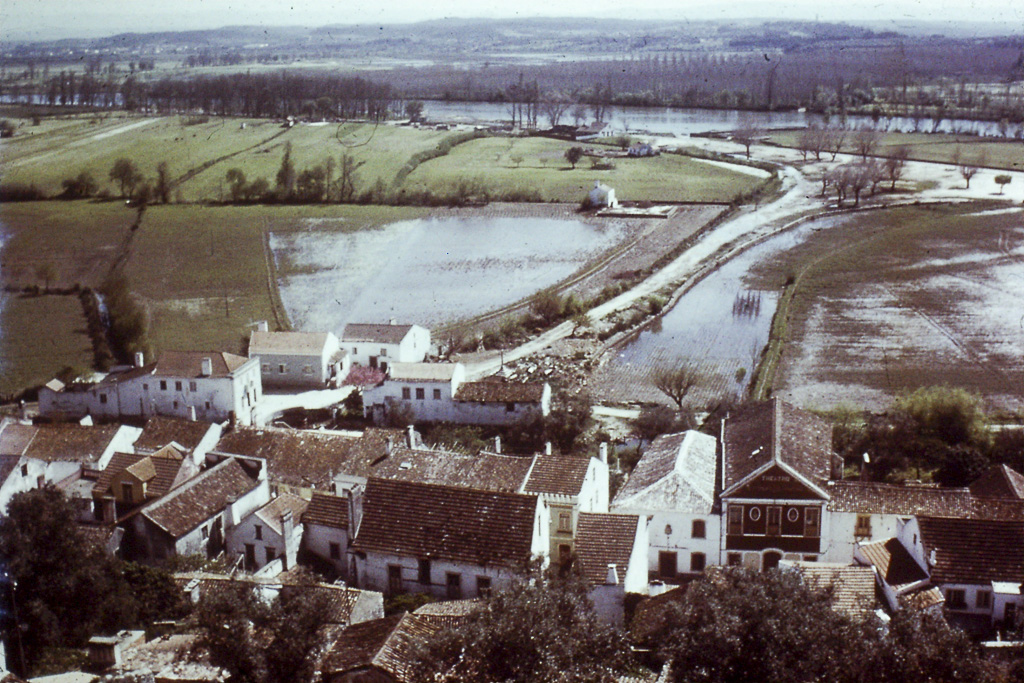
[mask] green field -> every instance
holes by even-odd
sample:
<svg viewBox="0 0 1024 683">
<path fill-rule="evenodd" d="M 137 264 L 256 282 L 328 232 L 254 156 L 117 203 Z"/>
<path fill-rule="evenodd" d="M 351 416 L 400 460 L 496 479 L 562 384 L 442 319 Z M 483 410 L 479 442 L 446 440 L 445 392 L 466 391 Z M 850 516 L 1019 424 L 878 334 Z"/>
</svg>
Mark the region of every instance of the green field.
<svg viewBox="0 0 1024 683">
<path fill-rule="evenodd" d="M 875 156 L 891 156 L 896 147 L 903 145 L 909 147 L 911 160 L 945 163 L 952 164 L 958 146 L 963 160 L 974 160 L 983 153 L 986 167 L 1014 170 L 1024 170 L 1024 141 L 996 140 L 963 135 L 912 133 L 885 133 L 880 138 L 879 143 L 874 152 Z M 797 148 L 801 131 L 778 131 L 771 134 L 767 139 L 778 145 Z M 855 132 L 850 131 L 847 135 L 842 151 L 851 154 L 857 154 Z M 831 154 L 823 153 L 821 158 L 829 159 Z"/>
<path fill-rule="evenodd" d="M 92 365 L 91 343 L 86 332 L 86 321 L 79 299 L 72 295 L 26 296 L 0 293 L 0 396 L 14 393 L 26 387 L 46 382 L 66 366 L 87 369 Z"/>
<path fill-rule="evenodd" d="M 241 353 L 252 322 L 268 319 L 271 325 L 287 324 L 276 305 L 276 289 L 270 283 L 263 239 L 266 231 L 311 230 L 360 230 L 422 216 L 426 210 L 412 207 L 340 206 L 209 207 L 194 205 L 152 206 L 146 211 L 141 228 L 133 234 L 130 229 L 136 213 L 119 202 L 52 201 L 0 204 L 0 218 L 9 236 L 3 251 L 2 284 L 20 287 L 43 283 L 35 275 L 35 266 L 49 262 L 56 270 L 55 286 L 99 286 L 121 254 L 127 253 L 125 274 L 150 317 L 150 340 L 157 349 L 222 350 Z M 66 365 L 82 365 L 82 356 L 69 331 L 85 324 L 75 297 L 16 298 L 0 314 L 0 327 L 5 344 L 0 368 L 12 359 L 39 355 L 32 351 L 38 339 L 53 339 L 55 346 L 43 354 L 42 366 L 50 373 Z M 55 309 L 51 301 L 71 301 L 72 309 Z M 39 371 L 18 374 L 16 378 L 39 377 Z"/>
<path fill-rule="evenodd" d="M 616 168 L 609 170 L 592 170 L 590 157 L 584 157 L 573 170 L 564 157 L 565 150 L 579 144 L 537 137 L 523 138 L 502 138 L 492 137 L 470 141 L 456 147 L 448 155 L 422 163 L 407 179 L 405 189 L 416 191 L 428 190 L 442 195 L 461 180 L 479 180 L 493 193 L 512 190 L 525 193 L 536 192 L 546 201 L 579 203 L 598 180 L 612 186 L 620 200 L 637 201 L 727 201 L 758 186 L 762 179 L 678 155 L 663 155 L 651 158 L 610 158 Z M 518 165 L 512 158 L 523 159 Z"/>
</svg>

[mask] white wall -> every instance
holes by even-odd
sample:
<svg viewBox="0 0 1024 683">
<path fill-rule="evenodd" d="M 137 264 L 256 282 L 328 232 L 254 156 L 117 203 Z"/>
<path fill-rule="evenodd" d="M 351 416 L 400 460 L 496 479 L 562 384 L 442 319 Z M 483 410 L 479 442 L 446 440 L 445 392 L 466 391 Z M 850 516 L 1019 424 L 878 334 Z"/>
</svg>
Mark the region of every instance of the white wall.
<svg viewBox="0 0 1024 683">
<path fill-rule="evenodd" d="M 45 481 L 47 467 L 45 462 L 34 458 L 21 457 L 15 467 L 4 481 L 0 483 L 0 514 L 6 515 L 8 505 L 12 497 L 16 494 L 38 488 L 41 480 Z"/>
<path fill-rule="evenodd" d="M 306 523 L 303 538 L 304 547 L 310 552 L 316 555 L 324 561 L 332 564 L 339 575 L 345 578 L 348 574 L 348 553 L 349 539 L 347 530 Z M 330 543 L 337 543 L 340 553 L 338 559 L 331 559 L 330 554 Z"/>
<path fill-rule="evenodd" d="M 858 542 L 869 543 L 895 537 L 900 530 L 900 515 L 878 514 L 870 514 L 870 535 L 856 536 L 857 519 L 862 515 L 855 513 L 831 511 L 828 529 L 823 525 L 823 534 L 828 533 L 823 539 L 823 554 L 822 561 L 829 562 L 849 563 L 853 561 L 854 553 Z"/>
<path fill-rule="evenodd" d="M 395 362 L 407 363 L 412 362 L 423 362 L 430 348 L 431 340 L 430 331 L 418 325 L 413 325 L 399 344 L 345 340 L 341 345 L 351 354 L 352 362 L 368 367 L 371 357 L 377 358 L 377 365 L 385 364 L 389 366 Z"/>
<path fill-rule="evenodd" d="M 428 594 L 441 599 L 447 599 L 447 574 L 451 572 L 461 574 L 461 598 L 473 598 L 478 596 L 476 578 L 481 575 L 491 578 L 491 590 L 507 589 L 516 573 L 510 569 L 493 565 L 483 566 L 456 563 L 437 559 L 431 560 L 430 574 L 431 584 L 423 584 L 419 582 L 419 558 L 367 552 L 363 558 L 355 554 L 359 587 L 390 594 L 389 579 L 389 565 L 401 566 L 402 592 Z"/>
</svg>

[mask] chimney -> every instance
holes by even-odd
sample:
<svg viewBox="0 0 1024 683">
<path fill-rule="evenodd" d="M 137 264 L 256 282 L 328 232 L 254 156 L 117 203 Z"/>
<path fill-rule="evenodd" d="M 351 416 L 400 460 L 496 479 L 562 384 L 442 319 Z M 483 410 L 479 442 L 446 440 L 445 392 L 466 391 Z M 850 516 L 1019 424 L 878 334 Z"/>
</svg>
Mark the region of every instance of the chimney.
<svg viewBox="0 0 1024 683">
<path fill-rule="evenodd" d="M 388 436 L 385 446 L 385 455 L 390 456 L 394 448 L 394 444 L 393 437 Z"/>
<path fill-rule="evenodd" d="M 495 453 L 500 454 L 501 452 L 501 439 L 499 435 L 494 437 L 493 449 Z"/>
<path fill-rule="evenodd" d="M 203 377 L 208 377 L 212 375 L 212 359 L 208 357 L 204 357 L 201 361 L 201 370 L 200 375 Z"/>
<path fill-rule="evenodd" d="M 188 419 L 192 422 L 196 422 L 197 418 L 196 409 L 194 405 L 188 407 Z"/>
<path fill-rule="evenodd" d="M 268 332 L 269 328 L 268 321 L 264 320 L 261 320 L 256 322 L 256 330 L 262 332 Z"/>
<path fill-rule="evenodd" d="M 933 548 L 930 553 L 928 561 L 930 567 L 934 567 L 937 563 L 937 554 L 936 549 Z"/>
<path fill-rule="evenodd" d="M 140 368 L 144 366 L 144 353 L 140 351 L 134 352 L 134 365 L 136 368 Z"/>
<path fill-rule="evenodd" d="M 608 446 L 607 442 L 601 442 L 599 445 L 599 457 L 600 461 L 606 465 L 608 464 Z"/>
<path fill-rule="evenodd" d="M 552 455 L 553 450 L 552 449 L 552 444 L 550 441 L 546 442 L 545 443 L 545 454 L 548 455 Z"/>
<path fill-rule="evenodd" d="M 870 463 L 870 456 L 866 451 L 862 456 L 862 465 L 860 473 L 860 481 L 869 481 L 868 470 L 868 466 Z"/>
<path fill-rule="evenodd" d="M 348 538 L 353 539 L 358 535 L 359 527 L 361 523 L 362 509 L 362 491 L 357 492 L 354 487 L 345 489 L 345 495 L 348 505 Z"/>
<path fill-rule="evenodd" d="M 298 545 L 295 539 L 293 513 L 291 509 L 286 509 L 281 516 L 282 529 L 284 548 L 284 560 L 285 564 L 284 568 L 286 571 L 296 565 Z"/>
<path fill-rule="evenodd" d="M 607 574 L 605 584 L 608 585 L 619 585 L 619 580 L 617 572 L 617 564 L 607 564 Z"/>
<path fill-rule="evenodd" d="M 389 321 L 389 326 L 393 326 L 397 324 L 397 320 L 394 318 L 390 318 Z"/>
<path fill-rule="evenodd" d="M 415 434 L 415 430 L 413 425 L 408 425 L 407 428 L 406 440 L 407 442 L 407 447 L 411 449 L 415 448 L 416 441 Z"/>
</svg>

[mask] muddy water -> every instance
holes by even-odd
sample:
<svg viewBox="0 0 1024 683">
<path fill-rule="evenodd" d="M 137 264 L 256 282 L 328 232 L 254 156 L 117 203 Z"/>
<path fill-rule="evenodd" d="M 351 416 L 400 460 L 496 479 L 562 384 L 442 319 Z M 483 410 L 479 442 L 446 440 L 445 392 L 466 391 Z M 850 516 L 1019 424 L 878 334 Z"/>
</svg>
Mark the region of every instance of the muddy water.
<svg viewBox="0 0 1024 683">
<path fill-rule="evenodd" d="M 618 351 L 598 375 L 602 394 L 612 400 L 658 400 L 659 396 L 649 385 L 648 375 L 656 367 L 690 364 L 700 369 L 709 381 L 703 391 L 714 394 L 744 390 L 751 379 L 752 371 L 769 336 L 771 323 L 778 301 L 779 291 L 751 288 L 749 274 L 753 268 L 801 242 L 814 232 L 835 225 L 838 218 L 821 218 L 767 240 L 735 257 L 694 286 L 656 323 Z M 742 369 L 742 377 L 737 378 L 737 372 Z"/>
<path fill-rule="evenodd" d="M 378 230 L 341 233 L 312 229 L 307 232 L 272 234 L 271 245 L 281 273 L 280 284 L 283 302 L 295 329 L 340 331 L 348 322 L 386 322 L 390 319 L 431 326 L 488 312 L 517 301 L 569 277 L 585 263 L 627 237 L 628 227 L 617 220 L 597 226 L 562 218 L 428 218 L 395 223 Z"/>
</svg>

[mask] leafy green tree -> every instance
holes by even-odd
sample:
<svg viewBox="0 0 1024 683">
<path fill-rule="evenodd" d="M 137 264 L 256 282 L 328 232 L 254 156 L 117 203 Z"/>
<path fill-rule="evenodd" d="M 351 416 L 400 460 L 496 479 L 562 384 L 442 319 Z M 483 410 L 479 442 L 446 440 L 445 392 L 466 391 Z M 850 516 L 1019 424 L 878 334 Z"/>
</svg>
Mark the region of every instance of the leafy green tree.
<svg viewBox="0 0 1024 683">
<path fill-rule="evenodd" d="M 87 171 L 83 171 L 73 178 L 67 178 L 62 181 L 63 190 L 62 197 L 69 199 L 87 198 L 95 195 L 98 190 L 98 184 L 92 175 Z"/>
<path fill-rule="evenodd" d="M 416 680 L 445 681 L 473 681 L 479 683 L 534 683 L 540 681 L 559 681 L 563 683 L 596 683 L 616 680 L 629 661 L 629 651 L 621 635 L 597 617 L 587 596 L 587 586 L 580 577 L 571 572 L 565 577 L 551 573 L 537 574 L 532 581 L 525 578 L 515 581 L 509 589 L 495 593 L 486 599 L 480 610 L 459 627 L 438 632 L 418 653 Z"/>
<path fill-rule="evenodd" d="M 405 115 L 412 121 L 417 121 L 421 119 L 424 109 L 424 105 L 423 101 L 413 100 L 406 103 L 405 108 Z"/>
<path fill-rule="evenodd" d="M 299 173 L 296 183 L 296 195 L 301 201 L 310 202 L 320 202 L 324 200 L 326 189 L 326 171 L 324 167 L 319 165 L 309 169 L 305 169 Z"/>
<path fill-rule="evenodd" d="M 170 174 L 169 166 L 166 161 L 161 161 L 157 166 L 157 175 L 155 183 L 153 187 L 153 196 L 163 204 L 169 203 L 173 183 Z"/>
<path fill-rule="evenodd" d="M 109 173 L 109 179 L 114 182 L 118 183 L 120 190 L 120 195 L 123 199 L 129 197 L 134 191 L 137 184 L 142 181 L 142 176 L 135 164 L 131 160 L 122 157 L 116 160 Z"/>
<path fill-rule="evenodd" d="M 566 150 L 563 157 L 570 163 L 574 170 L 577 164 L 583 156 L 583 149 L 577 146 L 573 146 Z"/>
<path fill-rule="evenodd" d="M 246 176 L 240 168 L 230 168 L 225 175 L 225 179 L 228 184 L 230 194 L 233 202 L 239 202 L 246 198 L 247 189 L 248 189 Z"/>
<path fill-rule="evenodd" d="M 994 182 L 1000 186 L 1000 190 L 999 194 L 1001 195 L 1004 193 L 1005 185 L 1010 184 L 1012 180 L 1012 176 L 1005 174 L 995 175 Z"/>
<path fill-rule="evenodd" d="M 276 188 L 282 199 L 291 199 L 295 193 L 296 177 L 296 173 L 294 164 L 291 158 L 292 152 L 292 146 L 290 141 L 285 144 L 285 152 L 280 166 L 276 176 Z"/>
</svg>

